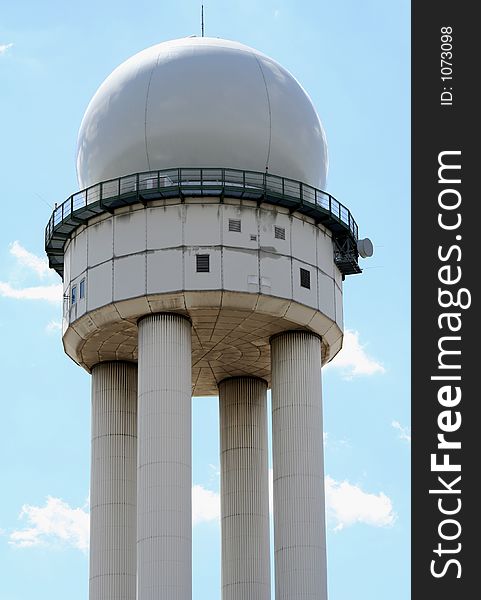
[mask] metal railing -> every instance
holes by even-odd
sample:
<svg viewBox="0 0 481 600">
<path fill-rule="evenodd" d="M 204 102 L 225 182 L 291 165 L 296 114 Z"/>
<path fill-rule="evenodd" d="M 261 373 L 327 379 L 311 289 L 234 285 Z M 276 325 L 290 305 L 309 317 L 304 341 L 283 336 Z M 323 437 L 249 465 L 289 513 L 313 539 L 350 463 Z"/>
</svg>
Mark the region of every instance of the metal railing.
<svg viewBox="0 0 481 600">
<path fill-rule="evenodd" d="M 52 257 L 61 255 L 63 260 L 63 244 L 76 227 L 96 215 L 127 205 L 162 198 L 201 196 L 213 196 L 252 199 L 284 206 L 308 215 L 332 231 L 334 237 L 349 237 L 355 245 L 358 238 L 358 227 L 349 210 L 330 194 L 298 181 L 266 173 L 222 168 L 178 168 L 138 173 L 102 182 L 74 194 L 54 209 L 45 231 L 45 244 L 51 265 L 59 271 L 60 260 Z"/>
</svg>

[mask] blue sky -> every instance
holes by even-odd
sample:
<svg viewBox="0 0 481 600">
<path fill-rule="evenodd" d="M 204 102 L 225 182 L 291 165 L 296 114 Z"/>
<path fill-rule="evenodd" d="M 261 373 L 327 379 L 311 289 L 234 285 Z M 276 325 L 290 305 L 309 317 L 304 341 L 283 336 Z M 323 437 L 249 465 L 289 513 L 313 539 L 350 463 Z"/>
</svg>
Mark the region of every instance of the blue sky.
<svg viewBox="0 0 481 600">
<path fill-rule="evenodd" d="M 323 121 L 331 154 L 327 189 L 351 209 L 363 235 L 373 238 L 376 256 L 365 262 L 364 274 L 346 278 L 344 298 L 346 345 L 335 364 L 323 370 L 329 590 L 331 600 L 405 600 L 410 595 L 410 369 L 410 255 L 409 89 L 410 38 L 409 3 L 404 0 L 342 0 L 332 3 L 283 0 L 221 2 L 205 0 L 206 34 L 237 40 L 267 53 L 290 70 L 308 91 Z M 2 215 L 0 234 L 0 345 L 2 431 L 0 453 L 3 492 L 0 498 L 0 600 L 78 600 L 88 598 L 88 514 L 90 431 L 90 377 L 63 354 L 60 338 L 59 278 L 45 267 L 42 236 L 53 205 L 77 190 L 74 156 L 77 130 L 90 97 L 112 69 L 135 52 L 161 41 L 200 32 L 200 4 L 189 0 L 170 2 L 85 1 L 81 3 L 21 1 L 0 3 L 0 168 Z M 220 587 L 218 503 L 219 478 L 217 398 L 197 398 L 193 400 L 194 600 L 218 600 Z"/>
</svg>

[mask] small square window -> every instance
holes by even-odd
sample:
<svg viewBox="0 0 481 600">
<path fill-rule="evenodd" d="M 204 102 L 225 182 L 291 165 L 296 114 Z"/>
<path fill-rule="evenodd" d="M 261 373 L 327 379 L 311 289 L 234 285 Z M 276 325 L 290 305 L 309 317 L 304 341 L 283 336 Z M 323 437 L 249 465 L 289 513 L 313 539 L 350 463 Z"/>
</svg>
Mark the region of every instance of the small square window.
<svg viewBox="0 0 481 600">
<path fill-rule="evenodd" d="M 197 254 L 196 257 L 196 271 L 199 273 L 206 273 L 210 272 L 210 255 L 208 254 Z"/>
<path fill-rule="evenodd" d="M 286 240 L 285 239 L 285 228 L 283 227 L 274 226 L 274 234 L 276 239 Z"/>
<path fill-rule="evenodd" d="M 300 286 L 305 288 L 310 289 L 310 271 L 306 270 L 307 269 L 300 268 Z"/>
<path fill-rule="evenodd" d="M 79 288 L 79 298 L 81 299 L 85 298 L 85 278 L 84 278 L 80 281 Z"/>
<path fill-rule="evenodd" d="M 228 227 L 229 231 L 236 232 L 241 232 L 241 220 L 239 219 L 229 219 L 229 225 Z"/>
<path fill-rule="evenodd" d="M 77 302 L 77 287 L 78 286 L 74 285 L 71 290 L 71 304 L 72 306 L 76 304 Z"/>
<path fill-rule="evenodd" d="M 251 234 L 250 236 L 250 240 L 253 241 L 257 241 L 257 235 Z"/>
</svg>

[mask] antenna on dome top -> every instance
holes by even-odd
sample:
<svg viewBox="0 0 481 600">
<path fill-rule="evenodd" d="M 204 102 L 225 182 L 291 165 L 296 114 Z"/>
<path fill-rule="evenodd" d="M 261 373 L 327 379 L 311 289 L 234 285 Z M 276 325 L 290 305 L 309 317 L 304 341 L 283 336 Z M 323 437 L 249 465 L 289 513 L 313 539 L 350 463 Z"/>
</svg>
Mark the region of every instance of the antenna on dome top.
<svg viewBox="0 0 481 600">
<path fill-rule="evenodd" d="M 201 8 L 201 34 L 203 38 L 204 36 L 204 6 L 202 3 Z"/>
</svg>

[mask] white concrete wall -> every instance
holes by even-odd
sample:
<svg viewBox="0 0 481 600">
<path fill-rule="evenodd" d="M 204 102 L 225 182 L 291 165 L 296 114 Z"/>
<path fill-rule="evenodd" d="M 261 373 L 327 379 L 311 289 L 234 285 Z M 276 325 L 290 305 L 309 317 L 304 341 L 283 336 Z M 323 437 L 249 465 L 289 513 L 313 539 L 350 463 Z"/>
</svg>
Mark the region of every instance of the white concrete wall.
<svg viewBox="0 0 481 600">
<path fill-rule="evenodd" d="M 297 213 L 290 215 L 286 209 L 264 204 L 259 209 L 254 202 L 226 199 L 223 205 L 215 199 L 187 199 L 184 204 L 172 202 L 144 208 L 140 205 L 118 210 L 115 216 L 105 215 L 92 221 L 88 227 L 79 228 L 66 249 L 64 291 L 69 296 L 73 285 L 86 278 L 87 300 L 67 310 L 67 323 L 72 323 L 86 313 L 110 303 L 153 293 L 166 293 L 183 290 L 224 290 L 267 294 L 295 301 L 318 310 L 337 322 L 342 329 L 342 277 L 334 263 L 331 235 L 321 226 L 316 226 L 312 220 Z M 196 255 L 200 253 L 210 254 L 210 273 L 196 273 Z M 309 290 L 300 286 L 299 268 L 306 268 L 311 274 L 311 286 Z M 241 232 L 229 231 L 229 219 L 241 219 Z M 285 228 L 285 239 L 276 239 L 275 226 Z"/>
<path fill-rule="evenodd" d="M 188 320 L 178 315 L 168 314 L 155 314 L 141 320 L 139 324 L 139 349 L 138 430 L 138 473 L 137 550 L 138 600 L 191 600 L 192 559 L 191 442 L 191 326 Z"/>
<path fill-rule="evenodd" d="M 92 371 L 92 441 L 90 507 L 90 551 L 89 600 L 136 600 L 136 501 L 137 439 L 137 364 L 122 362 L 110 362 L 96 365 Z"/>
<path fill-rule="evenodd" d="M 273 338 L 271 342 L 272 362 L 272 427 L 274 518 L 274 540 L 276 600 L 327 600 L 325 517 L 323 453 L 322 403 L 321 398 L 320 339 L 315 335 L 303 332 L 287 332 Z"/>
<path fill-rule="evenodd" d="M 220 429 L 221 508 L 222 600 L 270 600 L 270 570 L 267 429 L 267 385 L 265 381 L 251 377 L 238 377 L 222 381 L 219 385 Z"/>
</svg>

